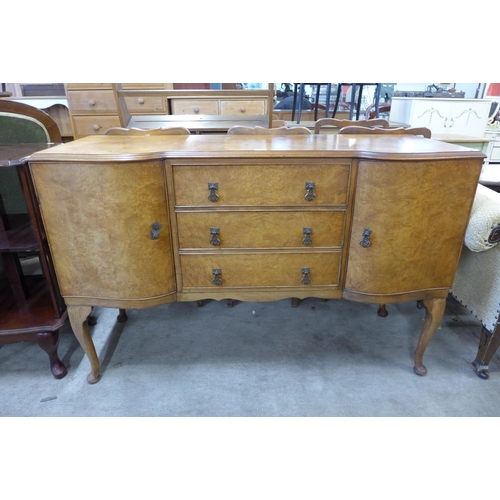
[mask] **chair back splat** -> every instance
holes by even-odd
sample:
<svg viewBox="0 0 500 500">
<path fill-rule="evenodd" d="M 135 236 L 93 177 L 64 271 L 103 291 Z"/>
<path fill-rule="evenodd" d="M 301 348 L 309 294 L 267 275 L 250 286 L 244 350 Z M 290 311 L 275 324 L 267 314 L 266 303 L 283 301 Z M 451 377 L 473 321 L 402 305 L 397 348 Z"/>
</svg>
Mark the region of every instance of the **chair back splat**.
<svg viewBox="0 0 500 500">
<path fill-rule="evenodd" d="M 321 128 L 325 127 L 336 128 L 340 129 L 344 127 L 352 126 L 375 127 L 388 128 L 389 124 L 388 120 L 380 118 L 379 119 L 363 120 L 348 120 L 332 118 L 323 118 L 316 121 L 314 131 L 315 135 L 321 133 Z"/>
</svg>

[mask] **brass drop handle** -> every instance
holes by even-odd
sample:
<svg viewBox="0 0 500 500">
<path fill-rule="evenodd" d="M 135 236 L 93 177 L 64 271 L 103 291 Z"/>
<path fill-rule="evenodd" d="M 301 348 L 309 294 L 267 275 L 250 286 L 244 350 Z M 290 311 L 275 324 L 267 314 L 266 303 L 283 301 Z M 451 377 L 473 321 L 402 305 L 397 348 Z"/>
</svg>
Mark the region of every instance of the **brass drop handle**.
<svg viewBox="0 0 500 500">
<path fill-rule="evenodd" d="M 305 198 L 308 201 L 313 201 L 316 197 L 315 192 L 314 194 L 315 182 L 306 182 L 305 184 L 305 188 L 307 191 Z"/>
<path fill-rule="evenodd" d="M 158 239 L 159 235 L 159 232 L 162 227 L 162 225 L 158 222 L 157 221 L 152 224 L 151 225 L 150 237 L 152 241 L 153 240 Z"/>
<path fill-rule="evenodd" d="M 214 183 L 210 182 L 208 184 L 208 188 L 210 192 L 208 197 L 209 201 L 213 202 L 217 202 L 219 198 L 219 196 L 216 192 L 218 189 L 218 183 Z"/>
<path fill-rule="evenodd" d="M 305 235 L 302 241 L 302 244 L 306 245 L 310 245 L 312 244 L 312 240 L 311 236 L 312 232 L 312 228 L 310 227 L 304 227 L 303 230 L 303 234 Z"/>
<path fill-rule="evenodd" d="M 212 268 L 213 277 L 214 275 L 212 282 L 214 285 L 218 286 L 222 284 L 221 274 L 222 272 L 220 268 L 214 268 L 213 270 Z"/>
<path fill-rule="evenodd" d="M 307 285 L 311 283 L 311 280 L 309 275 L 310 273 L 310 268 L 302 268 L 302 272 L 303 278 L 302 276 L 301 282 L 302 284 Z"/>
<path fill-rule="evenodd" d="M 368 228 L 365 228 L 362 235 L 362 240 L 360 241 L 360 245 L 364 248 L 366 248 L 370 246 L 371 244 L 370 240 L 370 236 L 372 232 L 372 230 Z"/>
<path fill-rule="evenodd" d="M 210 228 L 211 239 L 210 242 L 211 245 L 216 246 L 220 245 L 221 242 L 218 236 L 220 233 L 220 228 Z"/>
</svg>

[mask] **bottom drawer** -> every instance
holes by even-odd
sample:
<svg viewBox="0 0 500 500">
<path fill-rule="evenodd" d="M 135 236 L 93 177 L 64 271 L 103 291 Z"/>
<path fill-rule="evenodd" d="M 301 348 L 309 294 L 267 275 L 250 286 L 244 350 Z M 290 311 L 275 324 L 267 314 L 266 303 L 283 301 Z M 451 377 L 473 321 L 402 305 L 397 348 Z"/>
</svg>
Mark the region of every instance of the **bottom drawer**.
<svg viewBox="0 0 500 500">
<path fill-rule="evenodd" d="M 341 252 L 320 253 L 307 252 L 301 253 L 249 254 L 227 254 L 223 255 L 205 254 L 185 254 L 180 256 L 183 289 L 192 288 L 205 288 L 218 289 L 249 287 L 291 287 L 338 286 Z M 309 269 L 307 276 L 303 271 L 304 267 Z M 220 274 L 215 271 L 220 268 Z M 217 278 L 221 279 L 218 285 Z"/>
<path fill-rule="evenodd" d="M 73 116 L 74 138 L 76 139 L 92 135 L 103 135 L 109 128 L 121 126 L 120 121 L 118 116 L 108 116 L 104 115 L 102 116 L 96 115 L 98 116 Z"/>
</svg>

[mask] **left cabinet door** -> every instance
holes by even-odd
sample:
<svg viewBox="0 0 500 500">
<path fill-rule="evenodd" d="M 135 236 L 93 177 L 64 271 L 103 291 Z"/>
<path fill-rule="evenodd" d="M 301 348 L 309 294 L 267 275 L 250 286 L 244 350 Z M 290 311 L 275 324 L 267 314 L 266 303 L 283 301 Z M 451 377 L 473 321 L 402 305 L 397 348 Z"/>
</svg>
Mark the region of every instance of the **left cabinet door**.
<svg viewBox="0 0 500 500">
<path fill-rule="evenodd" d="M 129 162 L 104 162 L 94 163 L 74 162 L 62 163 L 31 163 L 32 174 L 62 294 L 68 304 L 85 304 L 142 307 L 169 301 L 176 288 L 172 246 L 165 188 L 165 171 L 163 161 L 133 161 Z"/>
</svg>

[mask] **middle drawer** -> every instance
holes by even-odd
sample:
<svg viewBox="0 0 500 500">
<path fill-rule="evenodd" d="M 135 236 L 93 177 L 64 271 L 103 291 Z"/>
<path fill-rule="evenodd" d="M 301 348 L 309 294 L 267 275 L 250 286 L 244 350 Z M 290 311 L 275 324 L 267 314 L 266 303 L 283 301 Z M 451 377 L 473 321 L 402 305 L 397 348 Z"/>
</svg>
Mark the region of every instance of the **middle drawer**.
<svg viewBox="0 0 500 500">
<path fill-rule="evenodd" d="M 176 213 L 180 249 L 213 248 L 229 249 L 252 248 L 298 248 L 341 247 L 343 242 L 345 211 L 307 212 L 278 211 L 268 212 L 263 211 L 205 212 L 197 212 L 180 212 Z"/>
</svg>

